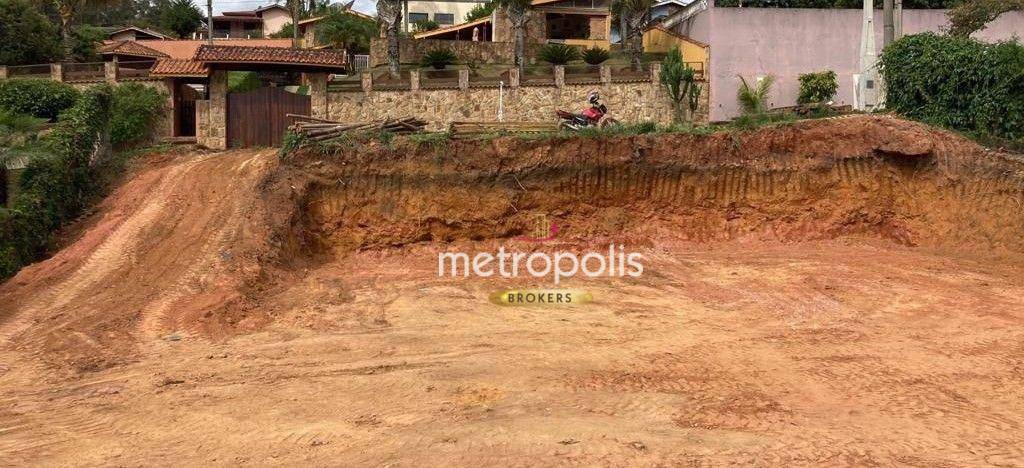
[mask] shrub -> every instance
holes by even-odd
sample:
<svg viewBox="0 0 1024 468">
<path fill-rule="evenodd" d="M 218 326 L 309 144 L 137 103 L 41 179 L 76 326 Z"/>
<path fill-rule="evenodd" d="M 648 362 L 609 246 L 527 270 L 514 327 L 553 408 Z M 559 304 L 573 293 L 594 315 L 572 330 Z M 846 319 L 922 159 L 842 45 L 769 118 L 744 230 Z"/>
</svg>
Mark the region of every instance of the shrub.
<svg viewBox="0 0 1024 468">
<path fill-rule="evenodd" d="M 700 85 L 694 82 L 695 74 L 693 69 L 686 65 L 678 47 L 673 47 L 662 62 L 662 71 L 660 75 L 660 83 L 666 90 L 673 103 L 675 122 L 679 123 L 692 120 L 693 115 L 699 106 L 699 100 L 702 90 Z"/>
<path fill-rule="evenodd" d="M 65 222 L 78 216 L 104 189 L 105 168 L 103 154 L 112 106 L 112 90 L 107 84 L 88 89 L 73 106 L 63 113 L 56 127 L 48 137 L 49 156 L 30 159 L 20 181 L 22 190 L 14 201 L 13 210 L 0 210 L 0 278 L 11 276 L 23 265 L 33 262 L 46 252 L 50 234 Z"/>
<path fill-rule="evenodd" d="M 79 95 L 78 91 L 70 85 L 49 80 L 29 79 L 14 79 L 0 83 L 0 108 L 17 113 L 24 113 L 54 121 L 60 113 L 74 104 Z"/>
<path fill-rule="evenodd" d="M 42 3 L 28 0 L 5 0 L 0 2 L 0 40 L 3 46 L 0 50 L 0 64 L 9 65 L 14 65 L 48 63 L 61 55 L 57 29 L 51 20 L 36 7 L 35 3 Z"/>
<path fill-rule="evenodd" d="M 580 59 L 580 52 L 578 48 L 564 44 L 554 43 L 550 43 L 544 45 L 540 50 L 537 57 L 539 60 L 550 63 L 553 65 L 564 65 L 572 61 Z"/>
<path fill-rule="evenodd" d="M 800 85 L 798 100 L 798 104 L 824 103 L 832 100 L 836 94 L 838 87 L 837 76 L 834 71 L 829 70 L 815 73 L 800 74 L 798 78 Z"/>
<path fill-rule="evenodd" d="M 885 48 L 880 59 L 880 69 L 886 84 L 886 107 L 909 117 L 942 126 L 1014 140 L 1024 138 L 1024 81 L 1021 74 L 1024 69 L 1024 45 L 1012 42 L 986 44 L 969 38 L 942 36 L 931 33 L 924 33 L 904 37 Z"/>
<path fill-rule="evenodd" d="M 435 30 L 439 28 L 439 24 L 432 20 L 427 19 L 425 20 L 420 20 L 413 23 L 413 28 L 414 32 L 423 32 Z"/>
<path fill-rule="evenodd" d="M 250 91 L 259 88 L 262 84 L 258 76 L 257 72 L 251 71 L 230 71 L 228 74 L 228 92 L 234 93 L 238 93 Z"/>
<path fill-rule="evenodd" d="M 607 50 L 594 46 L 583 51 L 582 56 L 583 60 L 588 64 L 593 65 L 598 65 L 606 61 L 610 58 L 610 54 Z"/>
<path fill-rule="evenodd" d="M 747 115 L 754 115 L 767 113 L 768 107 L 768 94 L 774 82 L 774 77 L 770 75 L 764 77 L 753 86 L 748 83 L 744 77 L 740 76 L 741 84 L 737 92 L 737 101 L 739 102 L 742 112 Z"/>
<path fill-rule="evenodd" d="M 490 17 L 498 3 L 498 0 L 490 0 L 482 4 L 476 4 L 467 14 L 465 18 L 465 22 L 470 22 L 488 17 Z"/>
<path fill-rule="evenodd" d="M 456 62 L 457 56 L 449 49 L 440 48 L 426 52 L 421 58 L 421 66 L 426 67 L 432 67 L 439 70 L 444 69 L 446 66 Z"/>
<path fill-rule="evenodd" d="M 110 122 L 110 140 L 112 144 L 124 146 L 142 141 L 152 135 L 154 124 L 163 116 L 166 96 L 155 89 L 139 83 L 128 83 L 115 87 L 113 93 L 112 115 Z"/>
</svg>

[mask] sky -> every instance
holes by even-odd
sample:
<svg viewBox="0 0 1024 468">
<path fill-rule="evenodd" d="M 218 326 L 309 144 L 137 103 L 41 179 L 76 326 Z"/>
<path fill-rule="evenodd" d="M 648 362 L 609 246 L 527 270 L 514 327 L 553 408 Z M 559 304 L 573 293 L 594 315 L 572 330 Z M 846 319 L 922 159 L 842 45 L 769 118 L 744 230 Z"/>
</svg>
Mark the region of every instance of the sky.
<svg viewBox="0 0 1024 468">
<path fill-rule="evenodd" d="M 261 6 L 264 6 L 275 3 L 273 0 L 213 0 L 213 6 L 214 14 L 217 15 L 224 11 L 238 11 L 251 10 Z M 376 0 L 356 0 L 353 8 L 359 12 L 374 15 L 376 14 Z M 206 0 L 193 0 L 201 10 L 205 11 L 206 5 Z M 277 3 L 284 3 L 282 0 Z"/>
</svg>

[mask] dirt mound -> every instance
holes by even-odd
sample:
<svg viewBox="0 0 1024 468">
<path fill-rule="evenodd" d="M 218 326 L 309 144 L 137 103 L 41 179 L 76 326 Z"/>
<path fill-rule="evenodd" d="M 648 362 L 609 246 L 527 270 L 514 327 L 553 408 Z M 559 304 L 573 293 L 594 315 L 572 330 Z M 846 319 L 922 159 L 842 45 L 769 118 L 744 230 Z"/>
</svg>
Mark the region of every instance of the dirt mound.
<svg viewBox="0 0 1024 468">
<path fill-rule="evenodd" d="M 791 242 L 861 235 L 880 237 L 903 244 L 968 249 L 1024 251 L 1024 219 L 1019 216 L 1024 196 L 1024 163 L 1009 156 L 993 154 L 961 138 L 918 124 L 885 117 L 855 117 L 814 121 L 737 134 L 723 133 L 707 136 L 666 135 L 613 138 L 571 138 L 534 141 L 504 138 L 487 141 L 461 141 L 432 144 L 367 145 L 330 154 L 312 151 L 296 155 L 270 186 L 271 193 L 289 193 L 273 212 L 290 217 L 280 237 L 290 251 L 287 258 L 436 241 L 500 239 L 528 234 L 541 214 L 560 227 L 559 239 L 589 244 L 612 238 L 634 242 L 761 240 Z"/>
</svg>

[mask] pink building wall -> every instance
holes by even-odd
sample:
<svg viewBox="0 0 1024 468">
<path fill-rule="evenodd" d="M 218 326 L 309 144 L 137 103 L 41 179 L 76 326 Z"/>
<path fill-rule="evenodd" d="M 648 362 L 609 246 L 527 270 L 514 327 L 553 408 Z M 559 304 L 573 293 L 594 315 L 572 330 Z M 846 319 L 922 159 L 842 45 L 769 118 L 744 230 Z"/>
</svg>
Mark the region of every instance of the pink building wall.
<svg viewBox="0 0 1024 468">
<path fill-rule="evenodd" d="M 685 23 L 676 26 L 676 30 L 700 41 L 710 44 L 711 120 L 724 120 L 740 115 L 735 96 L 741 74 L 749 81 L 760 75 L 775 75 L 776 81 L 769 100 L 772 107 L 795 106 L 798 93 L 798 74 L 831 69 L 838 74 L 839 89 L 835 100 L 837 104 L 852 104 L 854 97 L 853 75 L 858 72 L 860 38 L 862 25 L 862 10 L 856 9 L 724 8 L 711 7 Z M 947 28 L 946 10 L 904 10 L 904 34 L 912 34 L 927 31 L 940 31 Z M 1024 38 L 1024 12 L 1003 15 L 974 37 L 990 41 Z M 881 52 L 883 33 L 881 11 L 875 10 L 876 48 Z"/>
</svg>

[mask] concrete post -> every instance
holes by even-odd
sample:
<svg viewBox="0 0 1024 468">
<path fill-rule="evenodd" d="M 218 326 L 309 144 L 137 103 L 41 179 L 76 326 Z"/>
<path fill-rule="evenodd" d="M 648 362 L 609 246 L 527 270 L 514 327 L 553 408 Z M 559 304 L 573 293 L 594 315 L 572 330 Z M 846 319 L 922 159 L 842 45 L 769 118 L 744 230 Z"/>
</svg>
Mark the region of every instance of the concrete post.
<svg viewBox="0 0 1024 468">
<path fill-rule="evenodd" d="M 361 74 L 361 83 L 363 91 L 368 94 L 372 91 L 372 74 L 367 71 Z"/>
<path fill-rule="evenodd" d="M 313 117 L 324 119 L 328 119 L 329 109 L 329 100 L 327 86 L 328 75 L 325 73 L 310 73 L 306 75 L 309 86 L 311 101 L 311 112 Z"/>
<path fill-rule="evenodd" d="M 209 144 L 207 145 L 210 149 L 223 150 L 227 148 L 226 121 L 227 94 L 228 76 L 227 71 L 221 70 L 214 70 L 210 72 L 209 85 L 209 101 L 208 122 L 205 123 L 209 126 Z"/>
<path fill-rule="evenodd" d="M 51 78 L 53 81 L 62 82 L 64 81 L 63 69 L 63 65 L 60 63 L 50 63 Z"/>
<path fill-rule="evenodd" d="M 611 82 L 611 70 L 610 66 L 606 65 L 601 65 L 599 71 L 600 75 L 600 79 L 603 86 L 608 86 Z"/>
<path fill-rule="evenodd" d="M 104 63 L 104 72 L 105 80 L 109 83 L 113 84 L 117 82 L 118 64 L 116 60 L 114 61 Z"/>
<path fill-rule="evenodd" d="M 520 69 L 515 67 L 509 70 L 509 81 L 508 86 L 512 88 L 518 88 L 520 85 Z"/>
<path fill-rule="evenodd" d="M 556 88 L 563 88 L 565 85 L 565 69 L 564 65 L 555 65 L 554 68 L 554 80 Z"/>
<path fill-rule="evenodd" d="M 418 91 L 420 88 L 420 70 L 416 69 L 410 71 L 410 91 Z"/>
<path fill-rule="evenodd" d="M 8 74 L 8 70 L 7 65 L 0 65 L 0 79 L 7 79 L 9 75 Z"/>
<path fill-rule="evenodd" d="M 458 84 L 460 90 L 469 90 L 469 69 L 460 69 L 458 77 Z"/>
</svg>

